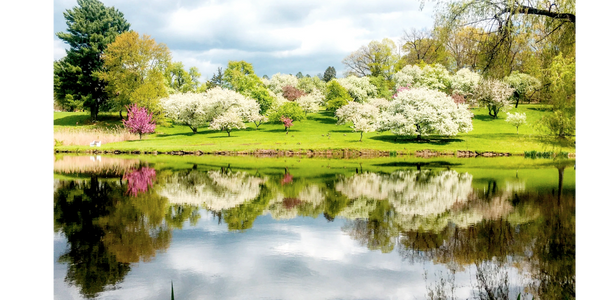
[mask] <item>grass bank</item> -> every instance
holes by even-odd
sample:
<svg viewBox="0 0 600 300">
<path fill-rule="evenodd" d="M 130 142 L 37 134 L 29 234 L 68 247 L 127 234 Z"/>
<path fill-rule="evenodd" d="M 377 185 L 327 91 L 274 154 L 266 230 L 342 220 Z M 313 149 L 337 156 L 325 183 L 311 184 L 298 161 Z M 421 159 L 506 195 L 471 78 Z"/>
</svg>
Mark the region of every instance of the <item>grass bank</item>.
<svg viewBox="0 0 600 300">
<path fill-rule="evenodd" d="M 92 147 L 88 145 L 75 145 L 67 146 L 64 140 L 62 146 L 55 146 L 56 151 L 83 152 L 91 150 L 110 151 L 172 152 L 177 151 L 212 153 L 219 152 L 251 152 L 261 149 L 304 152 L 309 150 L 314 151 L 340 150 L 344 149 L 358 151 L 395 151 L 399 154 L 414 154 L 418 151 L 427 149 L 438 152 L 454 153 L 458 151 L 495 152 L 518 154 L 522 155 L 525 151 L 552 152 L 556 153 L 563 152 L 575 153 L 574 139 L 560 140 L 540 135 L 533 128 L 543 115 L 550 112 L 545 105 L 520 105 L 518 109 L 513 108 L 511 112 L 526 112 L 528 124 L 519 128 L 519 135 L 516 129 L 505 121 L 506 113 L 501 111 L 497 120 L 487 115 L 487 109 L 481 108 L 474 109 L 473 131 L 452 137 L 430 136 L 424 141 L 417 141 L 414 137 L 406 138 L 398 138 L 389 132 L 364 133 L 363 141 L 359 143 L 360 133 L 353 132 L 350 125 L 336 125 L 336 119 L 332 113 L 323 111 L 308 115 L 306 120 L 294 123 L 287 135 L 282 124 L 262 124 L 257 130 L 253 123 L 247 123 L 248 128 L 231 132 L 231 138 L 224 132 L 211 130 L 206 127 L 202 128 L 194 135 L 187 126 L 176 125 L 158 126 L 154 134 L 147 135 L 141 140 L 125 140 L 108 143 L 104 141 L 101 147 Z M 54 117 L 54 131 L 84 129 L 88 131 L 110 128 L 121 123 L 117 114 L 101 114 L 97 123 L 90 123 L 88 113 L 73 113 L 55 112 Z"/>
</svg>

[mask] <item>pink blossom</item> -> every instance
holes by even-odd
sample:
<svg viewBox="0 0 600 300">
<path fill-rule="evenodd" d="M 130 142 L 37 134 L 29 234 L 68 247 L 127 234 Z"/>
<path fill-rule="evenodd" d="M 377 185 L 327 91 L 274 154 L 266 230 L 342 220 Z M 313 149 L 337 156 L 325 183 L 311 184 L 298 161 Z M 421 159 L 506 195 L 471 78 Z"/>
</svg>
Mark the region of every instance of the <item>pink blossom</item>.
<svg viewBox="0 0 600 300">
<path fill-rule="evenodd" d="M 138 192 L 144 193 L 148 191 L 148 187 L 153 185 L 153 181 L 156 177 L 156 173 L 155 169 L 147 167 L 143 167 L 140 169 L 134 169 L 129 172 L 124 174 L 123 179 L 127 180 L 128 184 L 128 188 L 127 193 L 130 195 L 137 196 Z"/>
<path fill-rule="evenodd" d="M 280 119 L 283 123 L 285 127 L 286 131 L 286 135 L 288 132 L 289 127 L 293 126 L 293 120 L 282 115 Z"/>
<path fill-rule="evenodd" d="M 281 185 L 290 184 L 293 182 L 293 177 L 290 173 L 286 173 L 281 181 Z"/>
<path fill-rule="evenodd" d="M 127 120 L 124 119 L 122 120 L 125 127 L 132 133 L 137 133 L 142 139 L 142 134 L 149 133 L 153 133 L 155 129 L 156 125 L 152 118 L 153 114 L 148 112 L 146 108 L 142 107 L 138 107 L 136 103 L 126 108 L 128 109 Z"/>
</svg>

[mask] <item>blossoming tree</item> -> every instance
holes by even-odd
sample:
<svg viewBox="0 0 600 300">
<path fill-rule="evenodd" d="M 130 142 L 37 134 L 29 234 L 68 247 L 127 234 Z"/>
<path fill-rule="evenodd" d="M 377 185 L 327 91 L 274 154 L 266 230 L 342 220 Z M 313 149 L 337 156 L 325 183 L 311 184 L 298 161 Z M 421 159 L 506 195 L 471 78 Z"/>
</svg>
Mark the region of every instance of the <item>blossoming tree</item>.
<svg viewBox="0 0 600 300">
<path fill-rule="evenodd" d="M 224 129 L 228 134 L 228 136 L 231 136 L 230 133 L 233 129 L 242 129 L 246 128 L 243 120 L 238 111 L 234 110 L 231 110 L 217 117 L 212 121 L 210 125 L 210 129 L 223 131 Z"/>
<path fill-rule="evenodd" d="M 153 114 L 149 112 L 146 108 L 142 107 L 138 107 L 136 103 L 127 107 L 128 112 L 127 116 L 127 120 L 124 119 L 122 120 L 125 127 L 132 133 L 139 134 L 140 140 L 142 139 L 142 135 L 148 133 L 153 133 L 155 129 L 156 125 L 152 118 Z"/>
<path fill-rule="evenodd" d="M 507 113 L 506 123 L 507 122 L 516 127 L 517 131 L 517 135 L 518 133 L 518 128 L 523 125 L 526 124 L 526 114 L 524 113 L 518 113 L 510 114 L 512 113 Z"/>
<path fill-rule="evenodd" d="M 199 127 L 211 122 L 228 113 L 237 114 L 242 121 L 258 123 L 257 127 L 266 119 L 260 115 L 260 106 L 256 100 L 247 97 L 237 92 L 219 87 L 215 87 L 203 93 L 199 94 L 191 93 L 170 95 L 168 98 L 162 99 L 162 104 L 167 116 L 176 122 L 190 127 L 195 134 Z M 225 119 L 221 118 L 219 123 L 222 123 Z M 234 119 L 229 118 L 230 121 Z"/>
<path fill-rule="evenodd" d="M 418 140 L 424 135 L 437 134 L 447 136 L 453 136 L 461 132 L 465 133 L 472 130 L 472 126 L 471 113 L 465 104 L 455 104 L 452 98 L 441 92 L 424 88 L 417 88 L 399 92 L 392 101 L 387 109 L 381 115 L 379 122 L 379 130 L 383 131 L 389 130 L 396 135 L 417 135 Z"/>
<path fill-rule="evenodd" d="M 352 127 L 355 132 L 360 132 L 362 137 L 358 140 L 362 142 L 363 133 L 376 131 L 378 127 L 379 108 L 369 103 L 363 103 L 351 102 L 348 104 L 343 106 L 336 111 L 336 116 L 338 119 L 338 126 L 349 122 L 353 123 Z"/>
<path fill-rule="evenodd" d="M 480 82 L 475 91 L 474 98 L 484 106 L 488 108 L 488 114 L 496 119 L 501 109 L 505 107 L 510 110 L 509 101 L 510 98 L 513 94 L 514 90 L 507 84 L 496 79 L 485 79 Z"/>
</svg>

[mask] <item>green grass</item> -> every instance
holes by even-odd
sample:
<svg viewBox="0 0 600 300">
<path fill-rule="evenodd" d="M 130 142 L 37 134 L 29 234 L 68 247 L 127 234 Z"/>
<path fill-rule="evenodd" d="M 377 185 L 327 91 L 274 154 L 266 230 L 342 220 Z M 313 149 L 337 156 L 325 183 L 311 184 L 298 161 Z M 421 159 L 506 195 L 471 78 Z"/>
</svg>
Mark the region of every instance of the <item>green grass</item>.
<svg viewBox="0 0 600 300">
<path fill-rule="evenodd" d="M 575 152 L 573 140 L 558 140 L 540 135 L 532 128 L 547 111 L 544 105 L 525 105 L 521 104 L 518 109 L 511 108 L 510 112 L 526 112 L 528 124 L 519 128 L 519 134 L 516 133 L 516 128 L 504 121 L 507 113 L 501 112 L 498 119 L 492 119 L 485 108 L 474 109 L 473 131 L 452 137 L 429 136 L 427 141 L 418 141 L 413 137 L 396 139 L 390 132 L 364 134 L 363 141 L 359 143 L 360 133 L 353 132 L 351 125 L 336 125 L 336 120 L 332 113 L 323 111 L 308 115 L 307 121 L 295 122 L 287 135 L 282 124 L 262 124 L 257 131 L 253 123 L 247 123 L 248 129 L 231 131 L 231 138 L 224 132 L 210 130 L 206 127 L 199 129 L 197 134 L 193 134 L 188 127 L 179 125 L 157 126 L 156 133 L 144 136 L 142 140 L 119 142 L 104 144 L 97 150 L 144 151 L 201 151 L 205 152 L 222 151 L 248 151 L 260 149 L 287 150 L 317 150 L 340 149 L 395 151 L 399 154 L 413 153 L 418 150 L 448 151 L 453 152 L 459 150 L 506 152 L 523 155 L 525 151 L 550 152 Z M 89 123 L 89 113 L 62 113 L 54 113 L 54 128 L 74 127 L 79 128 L 96 128 L 113 126 L 120 123 L 118 113 L 107 113 L 99 115 L 99 122 L 95 124 Z M 87 146 L 57 146 L 56 150 L 83 151 L 91 149 Z"/>
</svg>

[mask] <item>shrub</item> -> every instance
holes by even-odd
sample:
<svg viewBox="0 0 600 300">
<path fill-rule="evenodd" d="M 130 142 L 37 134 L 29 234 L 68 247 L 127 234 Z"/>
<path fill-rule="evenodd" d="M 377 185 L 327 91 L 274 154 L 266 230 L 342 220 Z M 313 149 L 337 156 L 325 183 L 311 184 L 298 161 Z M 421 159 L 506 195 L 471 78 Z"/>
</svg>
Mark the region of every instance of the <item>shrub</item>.
<svg viewBox="0 0 600 300">
<path fill-rule="evenodd" d="M 337 110 L 343 106 L 348 104 L 349 102 L 345 98 L 339 97 L 337 98 L 335 98 L 327 102 L 326 109 L 328 111 L 335 111 Z"/>
<path fill-rule="evenodd" d="M 282 116 L 296 121 L 300 121 L 306 119 L 305 114 L 301 107 L 300 107 L 298 103 L 294 102 L 287 102 L 280 107 L 276 110 L 271 111 L 268 116 L 270 122 L 280 122 Z"/>
</svg>

